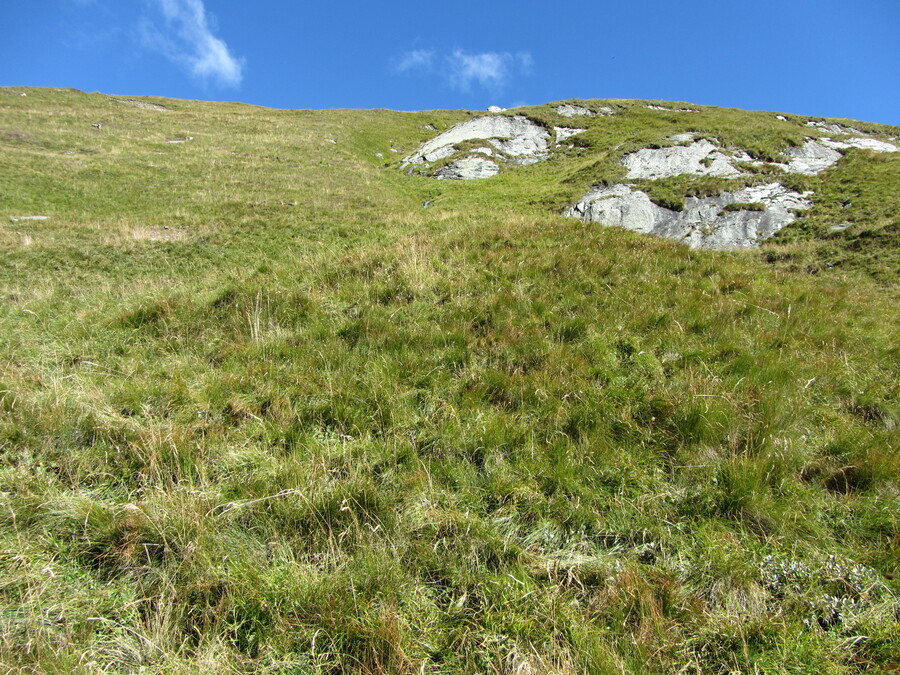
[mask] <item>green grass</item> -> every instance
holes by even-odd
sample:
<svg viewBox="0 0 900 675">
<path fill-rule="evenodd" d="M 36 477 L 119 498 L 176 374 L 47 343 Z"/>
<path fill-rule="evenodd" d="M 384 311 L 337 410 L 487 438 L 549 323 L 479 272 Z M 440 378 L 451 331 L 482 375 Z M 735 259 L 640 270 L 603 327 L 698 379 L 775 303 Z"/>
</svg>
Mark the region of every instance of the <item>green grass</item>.
<svg viewBox="0 0 900 675">
<path fill-rule="evenodd" d="M 618 116 L 591 118 L 574 148 L 487 181 L 457 182 L 405 176 L 398 165 L 420 142 L 470 116 L 470 112 L 278 111 L 240 105 L 149 99 L 170 111 L 141 109 L 95 93 L 0 89 L 0 494 L 0 662 L 10 672 L 408 673 L 887 672 L 898 663 L 898 505 L 897 158 L 855 151 L 823 176 L 794 179 L 818 195 L 810 213 L 762 250 L 723 255 L 557 216 L 593 184 L 621 178 L 620 154 L 692 130 L 766 158 L 818 131 L 775 122 L 773 114 L 709 108 L 690 114 L 646 110 L 644 102 L 610 101 Z M 561 121 L 548 104 L 525 111 L 549 124 Z M 677 198 L 712 186 L 666 185 Z M 841 233 L 828 228 L 838 216 L 855 224 Z M 8 221 L 21 215 L 47 215 L 47 221 Z M 865 130 L 886 136 L 897 131 L 872 125 Z"/>
</svg>

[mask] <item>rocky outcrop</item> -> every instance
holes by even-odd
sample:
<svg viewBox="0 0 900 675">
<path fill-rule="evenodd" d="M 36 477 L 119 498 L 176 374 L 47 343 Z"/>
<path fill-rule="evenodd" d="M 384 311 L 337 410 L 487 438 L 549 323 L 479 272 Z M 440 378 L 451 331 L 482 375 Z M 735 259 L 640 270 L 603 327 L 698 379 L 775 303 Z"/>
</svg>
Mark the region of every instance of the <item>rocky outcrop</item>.
<svg viewBox="0 0 900 675">
<path fill-rule="evenodd" d="M 816 139 L 809 138 L 802 146 L 786 149 L 783 154 L 788 158 L 787 164 L 778 164 L 783 170 L 793 173 L 808 175 L 816 175 L 837 163 L 842 156 L 841 150 L 856 148 L 870 150 L 877 152 L 897 152 L 900 148 L 890 143 L 867 137 L 849 137 L 838 141 L 825 137 Z"/>
<path fill-rule="evenodd" d="M 684 243 L 691 247 L 722 250 L 754 247 L 794 220 L 793 211 L 811 208 L 809 193 L 801 194 L 791 191 L 776 182 L 768 185 L 746 188 L 714 197 L 687 199 L 683 210 L 675 211 L 654 204 L 647 194 L 624 184 L 595 189 L 564 214 L 604 225 L 624 227 L 637 232 L 665 237 Z"/>
<path fill-rule="evenodd" d="M 422 144 L 417 152 L 405 158 L 402 166 L 420 166 L 427 171 L 431 163 L 445 160 L 461 153 L 458 146 L 466 141 L 483 140 L 493 147 L 493 151 L 488 148 L 480 148 L 468 152 L 462 157 L 433 173 L 433 177 L 447 179 L 473 179 L 490 177 L 499 172 L 500 163 L 526 165 L 549 158 L 550 134 L 543 126 L 521 115 L 511 116 L 499 115 L 478 117 L 462 123 Z M 492 151 L 495 162 L 470 154 L 475 152 L 485 154 Z"/>
<path fill-rule="evenodd" d="M 853 127 L 849 127 L 835 123 L 827 123 L 823 121 L 806 121 L 806 126 L 815 128 L 834 134 L 853 134 L 859 136 L 867 136 L 869 135 Z"/>
<path fill-rule="evenodd" d="M 781 165 L 785 171 L 806 175 L 815 175 L 835 164 L 843 156 L 837 150 L 830 148 L 815 140 L 809 139 L 804 145 L 786 149 L 783 154 L 788 158 L 787 165 Z"/>
<path fill-rule="evenodd" d="M 498 174 L 499 172 L 499 166 L 493 161 L 480 157 L 469 156 L 451 163 L 443 167 L 434 173 L 433 177 L 437 179 L 450 180 L 466 180 L 488 178 Z"/>
<path fill-rule="evenodd" d="M 589 109 L 579 105 L 569 104 L 564 104 L 559 106 L 555 107 L 555 111 L 559 114 L 566 117 L 585 116 L 596 116 L 597 113 Z"/>
<path fill-rule="evenodd" d="M 736 177 L 743 174 L 731 163 L 735 161 L 752 161 L 752 157 L 741 151 L 735 151 L 728 154 L 708 140 L 702 139 L 685 146 L 679 145 L 663 148 L 648 148 L 626 155 L 621 161 L 628 171 L 626 179 L 656 179 L 686 174 L 718 176 L 727 178 Z M 688 141 L 693 137 L 687 133 L 670 138 L 681 142 Z"/>
<path fill-rule="evenodd" d="M 687 108 L 678 108 L 678 109 L 663 107 L 665 106 L 653 105 L 653 104 L 644 106 L 648 109 L 658 111 L 673 112 L 688 113 L 692 113 L 699 112 L 698 110 Z"/>
</svg>

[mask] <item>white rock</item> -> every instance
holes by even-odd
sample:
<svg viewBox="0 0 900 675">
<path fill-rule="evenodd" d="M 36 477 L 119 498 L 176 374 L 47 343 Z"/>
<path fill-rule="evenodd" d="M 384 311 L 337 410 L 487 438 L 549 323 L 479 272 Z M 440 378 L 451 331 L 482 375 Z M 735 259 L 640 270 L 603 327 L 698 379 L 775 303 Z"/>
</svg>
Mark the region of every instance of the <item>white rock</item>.
<svg viewBox="0 0 900 675">
<path fill-rule="evenodd" d="M 849 127 L 835 123 L 830 124 L 822 121 L 807 121 L 806 126 L 820 129 L 833 134 L 842 134 L 844 135 L 855 134 L 859 136 L 869 136 L 861 131 L 852 127 Z"/>
<path fill-rule="evenodd" d="M 548 157 L 547 148 L 547 140 L 549 133 L 545 136 L 538 137 L 530 136 L 515 137 L 507 140 L 502 140 L 494 138 L 488 140 L 488 142 L 501 152 L 511 157 L 520 157 L 524 160 L 532 160 L 539 161 Z"/>
<path fill-rule="evenodd" d="M 698 112 L 697 110 L 685 108 L 677 109 L 666 108 L 666 107 L 655 105 L 646 105 L 645 108 L 652 110 L 670 112 L 680 112 L 689 113 Z"/>
<path fill-rule="evenodd" d="M 499 166 L 493 161 L 479 157 L 470 156 L 454 162 L 440 169 L 434 174 L 434 178 L 440 179 L 461 180 L 481 179 L 496 176 L 499 172 Z"/>
<path fill-rule="evenodd" d="M 843 156 L 837 150 L 830 148 L 813 139 L 808 139 L 803 146 L 789 148 L 782 153 L 789 159 L 787 165 L 779 165 L 786 171 L 806 175 L 815 175 L 834 165 Z"/>
<path fill-rule="evenodd" d="M 555 111 L 559 114 L 566 117 L 583 116 L 595 116 L 597 113 L 589 109 L 582 106 L 570 104 L 563 104 L 555 108 Z M 613 112 L 610 108 L 604 108 L 611 113 Z"/>
<path fill-rule="evenodd" d="M 781 121 L 788 121 L 786 117 L 782 115 L 776 115 L 775 118 Z"/>
<path fill-rule="evenodd" d="M 554 127 L 557 145 L 577 134 L 584 132 L 586 129 L 582 128 Z"/>
<path fill-rule="evenodd" d="M 857 148 L 870 150 L 881 153 L 886 152 L 895 152 L 900 150 L 898 147 L 890 143 L 871 138 L 850 138 L 840 141 L 835 141 L 829 138 L 820 138 L 819 142 L 828 147 L 834 149 L 842 149 Z"/>
<path fill-rule="evenodd" d="M 50 217 L 39 215 L 35 215 L 33 216 L 10 216 L 9 220 L 12 222 L 31 221 L 43 221 L 48 219 Z"/>
<path fill-rule="evenodd" d="M 637 232 L 665 237 L 684 243 L 693 248 L 705 248 L 721 250 L 754 247 L 795 219 L 792 211 L 811 208 L 810 193 L 799 194 L 788 190 L 778 183 L 748 188 L 708 198 L 688 198 L 682 211 L 673 211 L 654 204 L 647 194 L 622 184 L 594 190 L 567 211 L 566 215 L 605 225 L 624 227 Z M 747 210 L 722 211 L 726 205 L 758 202 L 766 207 L 763 211 Z"/>
<path fill-rule="evenodd" d="M 627 155 L 622 159 L 622 163 L 628 170 L 627 179 L 655 179 L 686 174 L 718 176 L 728 178 L 742 175 L 740 171 L 730 163 L 736 160 L 747 161 L 751 158 L 745 153 L 737 153 L 733 156 L 724 155 L 717 146 L 704 138 L 685 146 L 677 146 L 653 149 L 643 149 Z"/>
<path fill-rule="evenodd" d="M 548 151 L 549 133 L 540 125 L 523 116 L 511 116 L 500 115 L 477 117 L 457 125 L 423 144 L 416 153 L 404 159 L 404 166 L 411 164 L 420 164 L 424 162 L 437 151 L 444 153 L 448 147 L 451 155 L 455 150 L 455 145 L 470 140 L 488 140 L 502 151 L 510 155 L 531 154 L 545 155 Z M 502 139 L 507 142 L 500 144 L 496 139 Z"/>
<path fill-rule="evenodd" d="M 505 112 L 508 109 L 494 105 L 492 105 L 487 108 L 488 112 L 495 113 Z"/>
<path fill-rule="evenodd" d="M 425 154 L 423 158 L 425 162 L 434 162 L 448 157 L 454 154 L 455 150 L 454 146 L 446 146 L 444 147 L 440 147 L 431 152 Z"/>
</svg>

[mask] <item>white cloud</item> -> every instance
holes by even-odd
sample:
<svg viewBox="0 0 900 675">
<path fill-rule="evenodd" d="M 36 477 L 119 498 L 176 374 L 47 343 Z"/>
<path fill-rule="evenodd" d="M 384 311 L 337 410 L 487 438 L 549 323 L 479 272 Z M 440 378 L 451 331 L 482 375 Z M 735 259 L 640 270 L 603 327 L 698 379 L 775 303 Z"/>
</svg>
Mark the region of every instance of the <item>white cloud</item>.
<svg viewBox="0 0 900 675">
<path fill-rule="evenodd" d="M 413 50 L 404 54 L 394 65 L 394 69 L 399 73 L 420 72 L 427 72 L 432 71 L 435 53 L 433 50 Z"/>
<path fill-rule="evenodd" d="M 534 62 L 530 53 L 489 52 L 473 53 L 458 49 L 440 56 L 433 50 L 415 50 L 404 53 L 394 64 L 394 69 L 397 73 L 436 76 L 447 81 L 452 87 L 467 93 L 476 86 L 495 93 L 503 89 L 515 75 L 528 75 Z"/>
<path fill-rule="evenodd" d="M 214 35 L 202 0 L 149 0 L 161 13 L 165 23 L 164 30 L 148 19 L 144 20 L 140 27 L 142 43 L 147 47 L 164 55 L 171 60 L 185 67 L 194 76 L 205 80 L 211 79 L 224 86 L 239 86 L 243 77 L 243 60 L 234 57 L 225 42 Z"/>
</svg>

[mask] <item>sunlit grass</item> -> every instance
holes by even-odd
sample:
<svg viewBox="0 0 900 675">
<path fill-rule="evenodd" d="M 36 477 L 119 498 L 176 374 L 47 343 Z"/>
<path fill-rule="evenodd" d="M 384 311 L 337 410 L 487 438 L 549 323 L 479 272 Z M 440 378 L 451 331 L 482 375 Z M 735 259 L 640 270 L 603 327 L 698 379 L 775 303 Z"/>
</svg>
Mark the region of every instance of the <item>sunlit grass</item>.
<svg viewBox="0 0 900 675">
<path fill-rule="evenodd" d="M 452 183 L 403 176 L 398 159 L 467 113 L 297 112 L 151 99 L 169 112 L 121 104 L 112 97 L 40 89 L 17 98 L 0 93 L 0 525 L 0 662 L 13 672 L 431 672 L 435 673 L 854 672 L 893 666 L 898 638 L 898 530 L 896 249 L 889 219 L 896 160 L 855 155 L 815 182 L 822 199 L 797 233 L 760 252 L 714 254 L 558 217 L 561 206 L 600 180 L 615 180 L 618 154 L 690 127 L 765 155 L 810 132 L 800 127 L 769 133 L 772 114 L 710 109 L 689 116 L 655 115 L 638 103 L 612 102 L 620 116 L 593 120 L 586 147 L 488 182 Z M 854 212 L 876 248 L 818 232 L 838 208 Z M 847 265 L 824 265 L 827 246 L 836 246 Z M 842 180 L 858 197 L 845 209 L 837 196 Z M 48 221 L 6 221 L 16 215 L 48 215 Z M 559 123 L 549 106 L 528 113 Z"/>
</svg>

